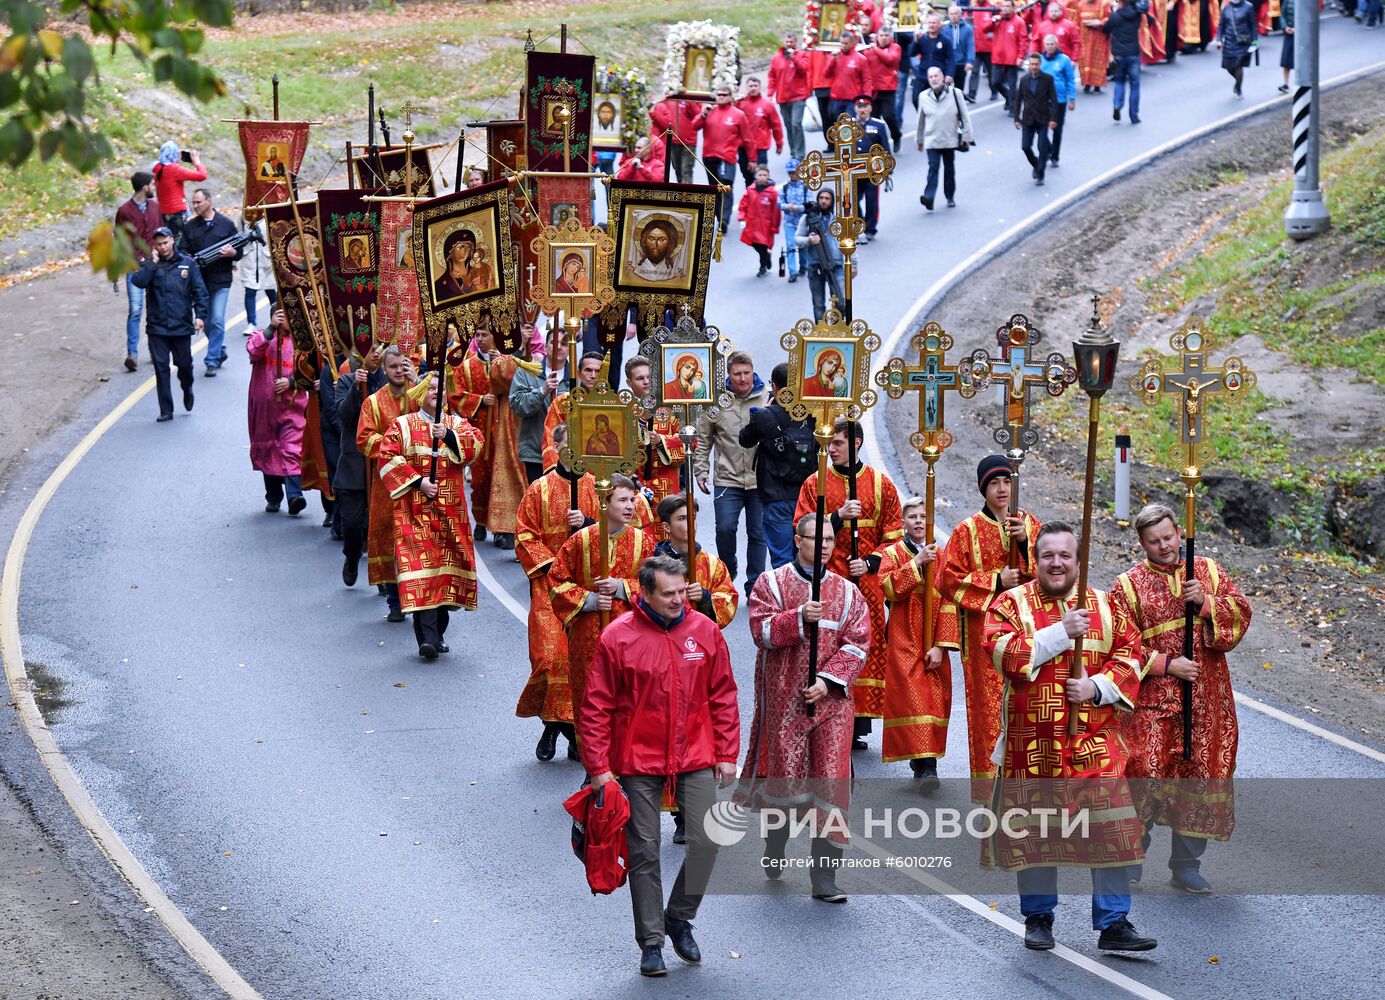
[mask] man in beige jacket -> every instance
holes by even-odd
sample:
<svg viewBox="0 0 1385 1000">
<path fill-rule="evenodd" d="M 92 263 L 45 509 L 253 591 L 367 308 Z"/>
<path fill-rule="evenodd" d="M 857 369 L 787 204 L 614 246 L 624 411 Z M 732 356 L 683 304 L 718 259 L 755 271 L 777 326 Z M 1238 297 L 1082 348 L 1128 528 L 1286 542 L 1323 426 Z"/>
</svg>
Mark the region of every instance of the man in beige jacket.
<svg viewBox="0 0 1385 1000">
<path fill-rule="evenodd" d="M 733 396 L 731 405 L 721 408 L 716 418 L 710 418 L 702 407 L 696 422 L 697 440 L 693 458 L 694 475 L 702 492 L 713 494 L 718 557 L 724 562 L 734 583 L 738 567 L 738 530 L 741 513 L 745 513 L 747 539 L 745 589 L 747 596 L 766 565 L 766 547 L 762 526 L 762 509 L 755 468 L 756 448 L 739 445 L 739 433 L 749 422 L 752 409 L 768 405 L 769 398 L 762 381 L 754 372 L 751 355 L 737 350 L 729 356 L 727 388 Z M 714 488 L 709 487 L 712 449 L 716 451 Z"/>
<path fill-rule="evenodd" d="M 931 67 L 928 74 L 928 86 L 919 97 L 919 117 L 917 127 L 917 148 L 927 153 L 928 171 L 925 189 L 920 200 L 927 211 L 932 211 L 938 182 L 939 164 L 942 166 L 944 196 L 948 207 L 955 207 L 955 154 L 964 144 L 968 147 L 974 143 L 971 119 L 961 96 L 952 84 L 947 83 L 940 68 Z"/>
</svg>

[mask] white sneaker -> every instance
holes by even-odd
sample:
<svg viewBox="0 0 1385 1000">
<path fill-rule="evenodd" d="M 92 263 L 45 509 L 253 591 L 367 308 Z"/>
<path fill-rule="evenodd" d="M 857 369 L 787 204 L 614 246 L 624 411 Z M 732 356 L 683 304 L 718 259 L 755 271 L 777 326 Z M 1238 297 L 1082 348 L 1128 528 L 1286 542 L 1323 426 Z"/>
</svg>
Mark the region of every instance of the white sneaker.
<svg viewBox="0 0 1385 1000">
<path fill-rule="evenodd" d="M 256 328 L 254 326 L 248 325 L 243 332 L 243 337 L 250 337 L 254 333 Z"/>
</svg>

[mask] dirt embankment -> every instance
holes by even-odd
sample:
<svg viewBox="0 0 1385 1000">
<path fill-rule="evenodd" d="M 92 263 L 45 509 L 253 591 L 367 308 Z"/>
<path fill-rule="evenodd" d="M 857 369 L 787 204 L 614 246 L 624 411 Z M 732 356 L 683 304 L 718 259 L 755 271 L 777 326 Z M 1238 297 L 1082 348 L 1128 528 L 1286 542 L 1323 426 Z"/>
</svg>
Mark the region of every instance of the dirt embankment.
<svg viewBox="0 0 1385 1000">
<path fill-rule="evenodd" d="M 962 282 L 927 317 L 955 334 L 958 353 L 993 344 L 989 335 L 1014 312 L 1025 312 L 1045 333 L 1045 348 L 1066 353 L 1091 316 L 1090 295 L 1116 291 L 1122 300 L 1111 330 L 1123 346 L 1116 396 L 1146 347 L 1167 353 L 1169 336 L 1190 316 L 1210 316 L 1219 299 L 1212 293 L 1168 315 L 1146 297 L 1147 281 L 1200 256 L 1220 231 L 1288 176 L 1288 122 L 1278 109 L 1149 165 L 1012 246 Z M 1295 520 L 1267 484 L 1220 474 L 1212 456 L 1199 509 L 1199 552 L 1225 564 L 1255 607 L 1255 625 L 1231 659 L 1234 681 L 1293 709 L 1322 717 L 1370 743 L 1385 744 L 1385 682 L 1380 655 L 1385 618 L 1385 581 L 1379 571 L 1352 572 L 1343 560 L 1304 557 L 1305 539 L 1285 536 Z M 1216 344 L 1214 358 L 1239 353 L 1260 376 L 1260 389 L 1277 405 L 1245 420 L 1264 420 L 1285 439 L 1309 476 L 1316 456 L 1351 454 L 1350 447 L 1379 447 L 1378 432 L 1385 423 L 1385 392 L 1347 370 L 1321 367 L 1310 371 L 1250 335 Z M 1024 464 L 1022 503 L 1042 518 L 1080 519 L 1084 454 L 1080 436 L 1048 433 Z M 1378 77 L 1325 93 L 1322 108 L 1324 149 L 1341 146 L 1353 137 L 1385 127 L 1385 88 Z M 1110 513 L 1110 471 L 1115 426 L 1103 424 L 1092 576 L 1104 588 L 1140 555 L 1131 531 L 1117 526 Z M 957 439 L 938 471 L 964 497 L 974 480 L 974 457 L 996 449 L 991 439 L 998 408 L 990 394 L 973 405 L 952 405 L 950 422 Z M 1132 508 L 1157 500 L 1182 511 L 1182 492 L 1171 457 L 1141 453 L 1142 415 L 1131 418 L 1136 463 L 1132 483 Z M 1328 283 L 1348 270 L 1338 255 L 1352 252 L 1352 236 L 1341 233 L 1305 246 L 1324 256 L 1303 280 Z M 914 424 L 913 406 L 892 406 L 888 424 L 914 489 L 922 489 L 924 467 L 906 443 Z M 1086 407 L 1071 399 L 1044 399 L 1036 403 L 1035 424 L 1052 424 L 1058 408 Z M 941 511 L 952 523 L 975 510 L 971 496 L 960 509 Z M 1369 308 L 1350 321 L 1371 326 Z M 1356 512 L 1359 523 L 1370 523 L 1370 512 Z M 1370 550 L 1358 547 L 1354 554 L 1369 561 Z"/>
</svg>

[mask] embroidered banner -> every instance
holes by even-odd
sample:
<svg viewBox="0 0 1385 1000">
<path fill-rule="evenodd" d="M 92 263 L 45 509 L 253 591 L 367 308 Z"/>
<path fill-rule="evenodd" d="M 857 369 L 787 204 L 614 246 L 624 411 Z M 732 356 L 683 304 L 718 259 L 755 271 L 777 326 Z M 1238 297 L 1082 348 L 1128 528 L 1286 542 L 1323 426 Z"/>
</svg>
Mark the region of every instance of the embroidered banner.
<svg viewBox="0 0 1385 1000">
<path fill-rule="evenodd" d="M 415 146 L 411 150 L 412 175 L 406 169 L 406 150 L 401 147 L 379 150 L 374 157 L 367 153 L 353 157 L 358 185 L 369 193 L 389 195 L 405 195 L 407 187 L 411 194 L 421 199 L 433 197 L 435 193 L 429 150 L 432 146 Z"/>
<path fill-rule="evenodd" d="M 378 300 L 381 242 L 379 203 L 363 201 L 363 192 L 352 190 L 323 190 L 318 192 L 318 216 L 323 236 L 325 265 L 333 325 L 340 340 L 351 345 L 357 354 L 364 355 L 372 348 L 377 333 L 372 326 L 371 309 Z"/>
<path fill-rule="evenodd" d="M 536 51 L 527 53 L 526 101 L 525 110 L 528 171 L 589 171 L 591 162 L 592 93 L 595 56 Z M 565 135 L 567 158 L 565 162 Z"/>
<path fill-rule="evenodd" d="M 283 308 L 300 364 L 300 377 L 310 380 L 309 370 L 317 372 L 316 358 L 341 351 L 344 345 L 333 344 L 326 273 L 323 263 L 316 202 L 298 202 L 295 209 L 293 204 L 270 207 L 265 210 L 270 254 L 279 294 L 278 304 Z"/>
<path fill-rule="evenodd" d="M 292 196 L 291 179 L 299 170 L 308 142 L 310 128 L 308 122 L 259 121 L 247 120 L 238 122 L 239 137 L 246 164 L 245 197 L 246 218 L 254 219 L 260 216 L 257 206 L 289 201 Z"/>
<path fill-rule="evenodd" d="M 377 340 L 395 344 L 410 357 L 416 357 L 423 323 L 419 297 L 419 281 L 415 266 L 411 239 L 413 214 L 408 202 L 380 202 L 380 243 L 379 288 L 377 303 Z"/>
</svg>

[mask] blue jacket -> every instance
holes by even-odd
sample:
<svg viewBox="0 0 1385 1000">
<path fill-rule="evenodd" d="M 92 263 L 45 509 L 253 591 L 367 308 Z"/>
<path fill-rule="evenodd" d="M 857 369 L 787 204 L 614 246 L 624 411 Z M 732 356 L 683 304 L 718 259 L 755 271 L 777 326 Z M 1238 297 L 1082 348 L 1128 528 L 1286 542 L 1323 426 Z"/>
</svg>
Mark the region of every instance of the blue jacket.
<svg viewBox="0 0 1385 1000">
<path fill-rule="evenodd" d="M 170 337 L 191 336 L 196 332 L 193 323 L 194 317 L 207 321 L 209 298 L 199 267 L 187 253 L 177 252 L 172 260 L 156 262 L 148 256 L 131 278 L 132 285 L 146 290 L 146 330 L 148 334 Z"/>
<path fill-rule="evenodd" d="M 952 47 L 953 67 L 963 66 L 968 63 L 975 64 L 974 27 L 964 20 L 955 25 L 951 22 L 944 20 L 941 33 L 948 40 Z"/>
<path fill-rule="evenodd" d="M 800 161 L 791 157 L 785 166 L 790 178 L 780 189 L 779 207 L 783 213 L 793 215 L 793 221 L 795 225 L 809 196 L 805 183 L 796 178 L 796 171 Z"/>
<path fill-rule="evenodd" d="M 1049 58 L 1046 53 L 1041 53 L 1041 70 L 1054 79 L 1057 102 L 1064 105 L 1076 99 L 1076 77 L 1074 64 L 1068 56 L 1059 50 L 1053 58 Z"/>
<path fill-rule="evenodd" d="M 909 57 L 913 65 L 913 71 L 915 76 L 926 83 L 928 69 L 933 66 L 938 66 L 949 77 L 956 62 L 946 29 L 942 29 L 936 39 L 926 34 L 914 40 L 909 49 Z"/>
</svg>

